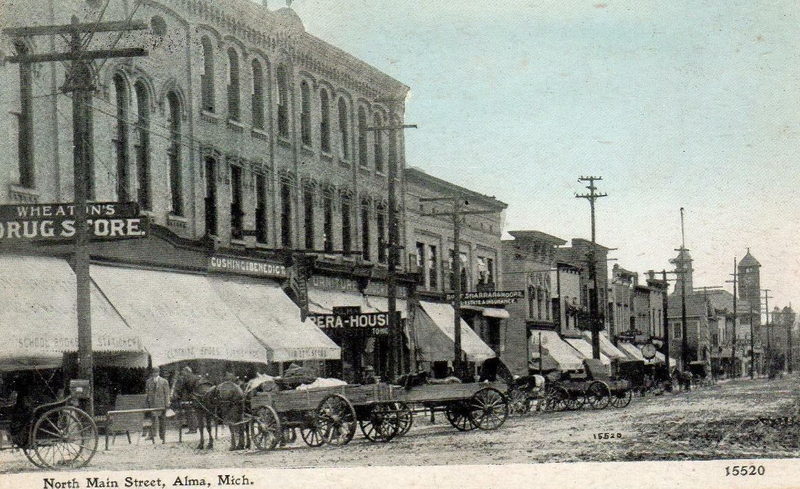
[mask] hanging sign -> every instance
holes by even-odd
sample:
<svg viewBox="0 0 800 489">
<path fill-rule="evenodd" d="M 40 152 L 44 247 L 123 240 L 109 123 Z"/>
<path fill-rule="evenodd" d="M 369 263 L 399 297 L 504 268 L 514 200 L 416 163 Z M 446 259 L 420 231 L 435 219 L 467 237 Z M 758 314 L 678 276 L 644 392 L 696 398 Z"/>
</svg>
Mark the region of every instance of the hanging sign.
<svg viewBox="0 0 800 489">
<path fill-rule="evenodd" d="M 350 314 L 313 314 L 308 317 L 318 327 L 327 333 L 341 333 L 345 335 L 384 335 L 388 334 L 389 322 L 389 312 L 365 313 L 359 313 Z M 398 316 L 400 312 L 395 312 Z"/>
<path fill-rule="evenodd" d="M 213 256 L 209 258 L 208 270 L 212 272 L 224 272 L 261 277 L 280 278 L 287 278 L 289 275 L 286 266 L 282 263 L 251 259 L 220 256 Z"/>
<path fill-rule="evenodd" d="M 499 305 L 515 303 L 519 299 L 524 297 L 524 290 L 513 290 L 511 291 L 472 292 L 465 292 L 461 294 L 461 305 L 473 305 L 477 306 L 484 305 Z M 449 292 L 446 296 L 446 300 L 451 301 L 455 298 L 455 294 Z"/>
</svg>

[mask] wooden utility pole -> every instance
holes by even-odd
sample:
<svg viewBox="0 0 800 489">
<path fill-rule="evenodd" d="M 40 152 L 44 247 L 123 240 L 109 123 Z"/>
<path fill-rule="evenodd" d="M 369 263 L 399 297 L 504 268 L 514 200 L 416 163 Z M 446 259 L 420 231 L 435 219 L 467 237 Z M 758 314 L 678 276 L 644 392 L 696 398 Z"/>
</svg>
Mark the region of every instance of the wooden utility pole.
<svg viewBox="0 0 800 489">
<path fill-rule="evenodd" d="M 417 125 L 394 124 L 395 104 L 402 101 L 394 99 L 379 99 L 375 102 L 387 103 L 390 108 L 389 119 L 390 123 L 384 126 L 362 128 L 367 131 L 385 131 L 389 132 L 388 192 L 388 227 L 387 286 L 389 322 L 389 341 L 390 345 L 389 360 L 389 368 L 394 378 L 398 377 L 401 373 L 402 355 L 400 341 L 400 327 L 397 316 L 397 268 L 399 260 L 399 249 L 403 246 L 399 245 L 399 224 L 397 216 L 397 206 L 396 185 L 398 165 L 397 144 L 398 132 L 406 129 L 417 128 Z"/>
<path fill-rule="evenodd" d="M 585 187 L 589 190 L 589 194 L 576 194 L 575 198 L 582 198 L 588 200 L 590 204 L 591 216 L 591 242 L 592 248 L 589 255 L 590 274 L 593 285 L 593 292 L 590 303 L 591 327 L 592 350 L 593 358 L 600 359 L 600 346 L 599 295 L 600 297 L 597 280 L 596 235 L 595 212 L 595 203 L 597 199 L 608 196 L 606 193 L 596 193 L 595 181 L 601 181 L 603 177 L 591 176 L 581 176 L 577 181 L 590 183 Z"/>
<path fill-rule="evenodd" d="M 147 25 L 143 23 L 127 22 L 80 23 L 77 17 L 73 16 L 69 25 L 61 25 L 9 28 L 2 30 L 5 35 L 18 38 L 46 35 L 69 35 L 69 51 L 60 53 L 46 53 L 12 56 L 8 61 L 20 64 L 61 61 L 71 61 L 61 91 L 65 93 L 73 92 L 73 158 L 75 221 L 76 230 L 75 235 L 74 267 L 77 285 L 76 290 L 78 341 L 79 377 L 89 381 L 90 389 L 87 410 L 93 415 L 93 352 L 92 343 L 88 235 L 88 225 L 86 215 L 86 206 L 90 197 L 88 184 L 91 179 L 90 172 L 93 168 L 92 99 L 96 86 L 93 60 L 112 58 L 146 56 L 147 52 L 141 48 L 127 48 L 96 50 L 87 50 L 88 41 L 94 33 L 107 32 L 119 33 L 146 29 Z"/>
<path fill-rule="evenodd" d="M 738 317 L 737 304 L 737 287 L 738 283 L 737 262 L 736 256 L 734 259 L 734 273 L 730 274 L 734 279 L 725 282 L 733 284 L 733 328 L 731 352 L 731 363 L 730 376 L 735 377 L 737 372 L 736 365 L 736 352 L 737 330 L 737 321 Z"/>
<path fill-rule="evenodd" d="M 771 328 L 769 318 L 769 299 L 774 297 L 769 295 L 770 289 L 760 289 L 760 291 L 764 293 L 765 309 L 765 320 L 767 347 L 766 345 L 765 364 L 764 373 L 768 373 L 772 365 L 772 357 L 771 332 Z"/>
<path fill-rule="evenodd" d="M 662 299 L 663 315 L 664 333 L 665 351 L 664 349 L 665 359 L 665 364 L 668 375 L 670 375 L 670 365 L 671 361 L 670 356 L 670 337 L 668 315 L 668 290 L 669 288 L 667 276 L 667 272 L 664 268 L 662 271 L 662 277 L 664 284 L 664 289 Z"/>
<path fill-rule="evenodd" d="M 460 242 L 460 229 L 465 215 L 490 214 L 498 213 L 492 210 L 476 211 L 469 211 L 464 208 L 470 204 L 461 194 L 447 197 L 431 198 L 420 198 L 419 202 L 450 201 L 452 206 L 452 211 L 428 213 L 420 214 L 427 217 L 446 216 L 452 218 L 454 243 L 453 248 L 453 262 L 452 266 L 453 280 L 452 286 L 454 296 L 453 300 L 454 316 L 454 358 L 453 367 L 456 375 L 460 378 L 465 378 L 464 365 L 461 344 L 461 298 L 463 285 L 461 281 Z"/>
<path fill-rule="evenodd" d="M 753 304 L 752 300 L 749 301 L 750 309 L 750 365 L 749 370 L 750 378 L 754 380 L 754 335 L 754 311 Z"/>
</svg>

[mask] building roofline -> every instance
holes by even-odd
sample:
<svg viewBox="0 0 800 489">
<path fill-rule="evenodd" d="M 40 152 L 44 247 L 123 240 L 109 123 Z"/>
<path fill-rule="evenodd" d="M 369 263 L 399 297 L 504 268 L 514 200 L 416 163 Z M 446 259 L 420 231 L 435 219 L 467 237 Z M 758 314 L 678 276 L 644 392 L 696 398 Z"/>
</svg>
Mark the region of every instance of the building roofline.
<svg viewBox="0 0 800 489">
<path fill-rule="evenodd" d="M 505 210 L 509 205 L 491 196 L 485 195 L 431 175 L 418 168 L 412 167 L 408 167 L 404 169 L 404 174 L 407 181 L 415 181 L 421 183 L 431 184 L 440 188 L 446 191 L 460 193 L 467 197 L 474 199 L 481 203 L 482 205 L 492 207 L 499 210 Z"/>
</svg>

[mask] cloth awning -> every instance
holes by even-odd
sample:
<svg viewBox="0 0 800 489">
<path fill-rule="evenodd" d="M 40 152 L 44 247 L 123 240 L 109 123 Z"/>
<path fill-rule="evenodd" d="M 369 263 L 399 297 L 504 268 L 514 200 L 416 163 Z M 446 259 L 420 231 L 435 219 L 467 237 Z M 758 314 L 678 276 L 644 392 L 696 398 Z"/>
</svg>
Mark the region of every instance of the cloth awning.
<svg viewBox="0 0 800 489">
<path fill-rule="evenodd" d="M 449 303 L 436 303 L 424 301 L 420 301 L 420 306 L 414 315 L 414 329 L 417 347 L 421 361 L 452 361 L 454 357 L 454 331 L 455 311 Z M 493 358 L 497 355 L 490 347 L 486 345 L 462 318 L 460 322 L 461 338 L 461 348 L 469 361 L 480 363 L 489 358 Z"/>
<path fill-rule="evenodd" d="M 627 355 L 618 349 L 602 331 L 599 335 L 601 353 L 611 359 L 626 359 Z M 591 331 L 584 331 L 583 333 L 587 341 L 591 342 Z"/>
<path fill-rule="evenodd" d="M 210 276 L 208 280 L 214 290 L 235 315 L 260 342 L 267 350 L 267 360 L 271 362 L 286 362 L 308 360 L 336 360 L 341 358 L 341 348 L 336 344 L 309 319 L 301 323 L 299 308 L 284 292 L 278 283 L 270 281 L 224 276 Z"/>
<path fill-rule="evenodd" d="M 507 310 L 500 308 L 470 305 L 462 305 L 460 310 L 469 310 L 473 311 L 480 312 L 482 316 L 500 319 L 508 319 L 510 315 Z"/>
<path fill-rule="evenodd" d="M 630 343 L 620 342 L 617 347 L 624 352 L 630 359 L 635 360 L 645 360 L 641 353 L 639 349 L 634 345 Z"/>
<path fill-rule="evenodd" d="M 0 256 L 0 266 L 4 272 L 0 277 L 0 322 L 0 371 L 60 367 L 64 352 L 76 352 L 78 348 L 76 277 L 68 262 L 60 258 L 16 255 Z M 147 367 L 147 356 L 139 335 L 128 326 L 94 285 L 90 284 L 92 333 L 92 343 L 97 365 L 114 365 L 134 367 Z"/>
<path fill-rule="evenodd" d="M 363 295 L 366 307 L 370 311 L 364 310 L 366 312 L 388 312 L 388 298 L 380 296 Z M 407 318 L 408 307 L 406 299 L 396 299 L 396 310 L 399 311 L 403 319 Z"/>
<path fill-rule="evenodd" d="M 265 348 L 215 292 L 205 274 L 192 274 L 97 265 L 92 265 L 90 273 L 94 281 L 131 328 L 140 334 L 143 343 L 151 356 L 152 364 L 157 366 L 180 361 L 203 359 L 266 363 L 267 353 Z"/>
<path fill-rule="evenodd" d="M 569 345 L 576 349 L 580 354 L 582 356 L 589 359 L 593 358 L 592 348 L 591 344 L 582 338 L 565 338 Z M 610 359 L 601 351 L 600 355 L 600 359 L 603 364 L 608 366 L 610 363 Z"/>
<path fill-rule="evenodd" d="M 564 371 L 573 370 L 581 370 L 583 367 L 583 363 L 579 353 L 562 339 L 557 332 L 548 330 L 532 330 L 529 342 L 529 350 L 532 361 L 531 366 L 534 368 L 539 368 L 539 342 L 541 337 L 542 357 L 542 363 L 541 367 L 544 371 L 551 370 L 560 370 Z"/>
<path fill-rule="evenodd" d="M 665 357 L 663 353 L 656 351 L 655 356 L 654 358 L 647 360 L 649 359 L 644 359 L 643 354 L 642 357 L 646 364 L 660 364 L 658 363 L 664 364 L 665 362 Z M 642 353 L 641 352 L 641 347 L 636 348 Z M 674 359 L 672 363 L 673 366 L 674 364 Z"/>
<path fill-rule="evenodd" d="M 360 307 L 363 312 L 378 312 L 377 310 L 368 308 L 363 295 L 356 293 L 333 291 L 314 289 L 309 289 L 308 293 L 309 301 L 309 311 L 314 314 L 333 314 L 333 307 Z"/>
</svg>

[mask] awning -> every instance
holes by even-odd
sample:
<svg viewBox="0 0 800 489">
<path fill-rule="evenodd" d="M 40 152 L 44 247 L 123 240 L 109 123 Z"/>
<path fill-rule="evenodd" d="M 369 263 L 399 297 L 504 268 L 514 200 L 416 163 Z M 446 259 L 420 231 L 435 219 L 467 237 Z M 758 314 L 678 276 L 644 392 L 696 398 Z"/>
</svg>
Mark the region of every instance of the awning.
<svg viewBox="0 0 800 489">
<path fill-rule="evenodd" d="M 482 316 L 487 317 L 502 319 L 508 319 L 510 315 L 507 310 L 500 308 L 486 307 L 482 306 L 468 305 L 462 305 L 460 310 L 468 310 L 480 312 Z"/>
<path fill-rule="evenodd" d="M 236 316 L 261 343 L 267 350 L 267 360 L 271 362 L 285 362 L 307 360 L 336 360 L 341 358 L 341 349 L 309 319 L 301 323 L 299 308 L 284 292 L 278 283 L 271 281 L 225 276 L 214 276 L 207 278 L 213 289 Z"/>
<path fill-rule="evenodd" d="M 78 351 L 78 337 L 76 303 L 76 277 L 68 263 L 61 258 L 14 255 L 0 256 L 0 266 L 4 272 L 0 277 L 0 367 L 0 371 L 61 367 L 63 353 Z M 129 327 L 92 283 L 90 289 L 92 332 L 92 343 L 96 365 L 115 365 L 133 367 L 147 367 L 147 357 L 138 334 Z"/>
<path fill-rule="evenodd" d="M 591 359 L 593 356 L 592 347 L 590 343 L 585 340 L 581 338 L 565 338 L 565 342 L 566 341 L 574 348 L 585 358 Z M 605 355 L 601 351 L 600 356 L 601 362 L 605 365 L 610 365 L 610 359 Z"/>
<path fill-rule="evenodd" d="M 576 351 L 559 336 L 557 332 L 548 330 L 532 330 L 529 342 L 529 351 L 531 356 L 533 368 L 539 368 L 539 340 L 541 337 L 542 355 L 542 369 L 546 371 L 555 369 L 564 371 L 571 370 L 579 370 L 583 368 L 582 359 Z"/>
<path fill-rule="evenodd" d="M 367 308 L 376 312 L 388 312 L 388 298 L 381 296 L 364 295 L 364 302 Z M 408 307 L 406 299 L 396 299 L 396 310 L 399 311 L 403 319 L 407 318 Z M 372 312 L 366 310 L 363 312 Z"/>
<path fill-rule="evenodd" d="M 124 319 L 140 336 L 151 357 L 153 365 L 162 365 L 185 360 L 206 359 L 265 363 L 267 359 L 266 349 L 236 316 L 213 289 L 205 275 L 93 265 L 90 272 L 94 281 Z"/>
<path fill-rule="evenodd" d="M 430 362 L 437 361 L 452 361 L 454 357 L 454 331 L 455 311 L 449 303 L 436 303 L 424 301 L 420 301 L 420 307 L 414 315 L 414 323 L 416 342 L 421 360 Z M 497 355 L 489 346 L 485 344 L 463 319 L 460 319 L 461 343 L 461 348 L 469 361 L 480 363 L 489 358 L 493 358 Z"/>
<path fill-rule="evenodd" d="M 641 353 L 639 349 L 634 345 L 630 343 L 620 342 L 617 347 L 624 352 L 630 359 L 635 360 L 645 360 Z"/>
<path fill-rule="evenodd" d="M 605 355 L 611 359 L 626 359 L 627 355 L 618 349 L 602 331 L 599 335 L 600 343 L 600 347 L 601 353 Z M 584 331 L 584 336 L 587 340 L 587 341 L 591 342 L 591 331 Z"/>
<path fill-rule="evenodd" d="M 644 359 L 643 354 L 642 357 L 646 364 L 652 364 L 665 363 L 665 357 L 663 353 L 656 351 L 655 356 L 654 358 L 647 360 L 649 359 Z M 637 347 L 637 348 L 640 352 L 641 354 L 641 347 Z M 670 364 L 674 365 L 674 359 L 672 363 Z"/>
<path fill-rule="evenodd" d="M 312 314 L 333 314 L 333 307 L 360 307 L 363 312 L 379 312 L 376 310 L 369 310 L 365 308 L 367 306 L 363 294 L 313 289 L 309 289 L 308 293 L 309 301 L 309 309 Z"/>
</svg>

